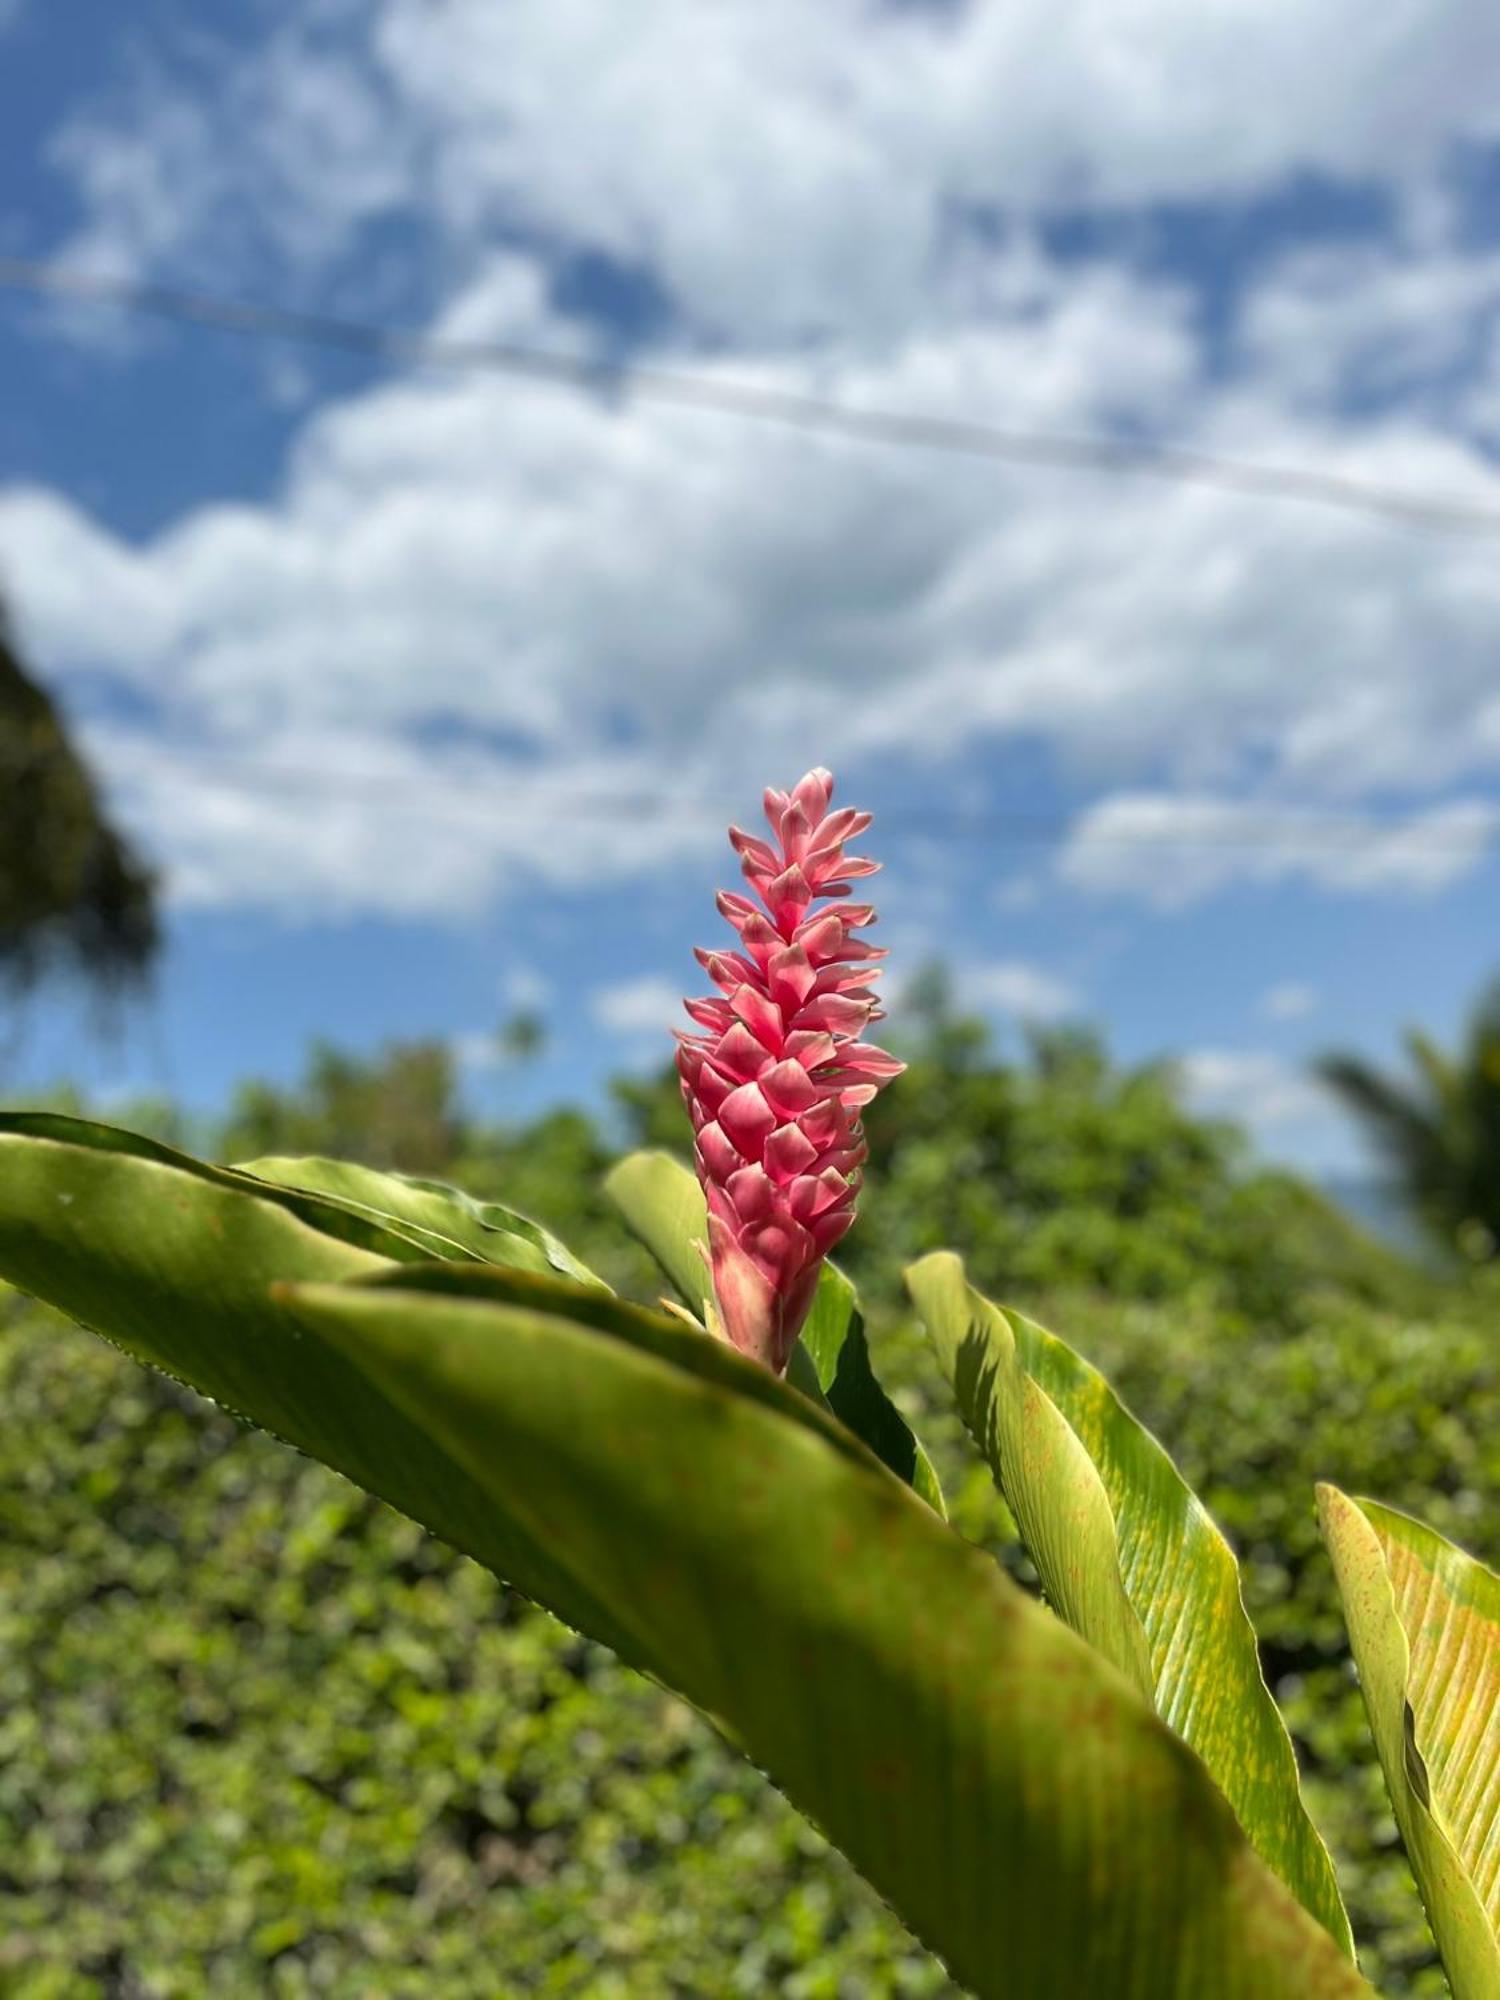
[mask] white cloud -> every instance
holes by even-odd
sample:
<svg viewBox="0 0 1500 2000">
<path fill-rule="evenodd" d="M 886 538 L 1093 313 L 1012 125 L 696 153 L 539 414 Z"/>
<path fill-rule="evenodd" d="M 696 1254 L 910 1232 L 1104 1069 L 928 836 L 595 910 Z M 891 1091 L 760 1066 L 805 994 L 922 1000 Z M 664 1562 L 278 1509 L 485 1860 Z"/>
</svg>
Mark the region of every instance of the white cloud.
<svg viewBox="0 0 1500 2000">
<path fill-rule="evenodd" d="M 459 375 L 394 383 L 316 411 L 299 430 L 282 492 L 265 505 L 204 506 L 142 545 L 129 544 L 50 491 L 0 487 L 0 543 L 29 645 L 83 718 L 126 811 L 162 855 L 188 901 L 466 913 L 518 882 L 612 879 L 697 851 L 717 836 L 720 799 L 755 795 L 767 774 L 882 755 L 936 763 L 1000 740 L 1042 742 L 1079 777 L 1157 787 L 1109 797 L 1081 821 L 1060 862 L 1065 881 L 1182 904 L 1235 880 L 1307 879 L 1331 891 L 1433 891 L 1462 876 L 1494 833 L 1494 809 L 1479 800 L 1425 804 L 1445 786 L 1500 775 L 1500 702 L 1493 673 L 1500 572 L 1489 546 L 1403 536 L 1330 514 L 1218 495 L 1004 471 L 928 453 L 853 447 L 758 425 Z M 991 414 L 1088 430 L 1126 400 L 1217 408 L 1196 388 L 1196 346 L 1174 293 L 1053 271 L 1036 279 L 1013 317 L 903 344 L 887 361 L 761 365 L 762 379 L 794 388 L 816 383 L 855 402 Z M 1394 784 L 1425 806 L 1405 829 L 1362 823 L 1334 842 L 1321 818 L 1261 797 L 1355 803 Z M 1347 465 L 1383 470 L 1398 433 L 1323 425 Z M 1412 424 L 1399 433 L 1410 477 L 1456 452 Z M 535 315 L 540 295 L 517 267 L 501 287 L 513 311 Z M 1500 473 L 1468 469 L 1500 500 Z"/>
<path fill-rule="evenodd" d="M 205 506 L 142 545 L 129 544 L 50 491 L 0 487 L 0 545 L 31 652 L 69 696 L 131 816 L 191 901 L 464 914 L 521 882 L 615 879 L 709 848 L 726 798 L 754 797 L 768 774 L 883 755 L 936 763 L 1000 740 L 1043 742 L 1078 777 L 1157 786 L 1110 796 L 1080 822 L 1060 861 L 1072 884 L 1182 904 L 1235 880 L 1306 879 L 1328 890 L 1439 889 L 1471 868 L 1495 824 L 1482 800 L 1426 804 L 1446 786 L 1500 775 L 1500 702 L 1493 679 L 1500 573 L 1488 546 L 1417 539 L 1331 515 L 1222 496 L 1003 472 L 920 452 L 862 449 L 701 414 L 649 410 L 469 375 L 395 383 L 316 411 L 300 429 L 282 492 L 265 505 Z M 1195 352 L 1175 301 L 1110 280 L 1096 291 L 1085 278 L 992 328 L 910 342 L 888 364 L 763 368 L 791 388 L 815 379 L 853 400 L 1019 414 L 1030 356 L 1047 351 L 1048 415 L 1081 429 L 1128 390 L 1133 355 L 1158 353 L 1142 395 L 1190 396 Z M 1359 801 L 1396 783 L 1425 806 L 1404 830 L 1358 820 Z M 1336 840 L 1303 805 L 1261 804 L 1273 786 L 1298 801 L 1353 802 L 1354 834 Z M 1406 433 L 1413 465 L 1436 445 L 1414 427 Z M 1338 432 L 1348 462 L 1366 447 Z"/>
<path fill-rule="evenodd" d="M 1318 1008 L 1320 996 L 1316 987 L 1302 981 L 1284 981 L 1273 985 L 1260 997 L 1259 1010 L 1267 1020 L 1283 1022 L 1304 1018 Z"/>
<path fill-rule="evenodd" d="M 1426 896 L 1446 889 L 1473 870 L 1492 847 L 1500 827 L 1500 805 L 1484 800 L 1456 800 L 1415 813 L 1394 824 L 1360 814 L 1332 815 L 1304 805 L 1286 806 L 1271 798 L 1238 800 L 1208 796 L 1142 792 L 1109 796 L 1083 814 L 1058 860 L 1059 875 L 1070 885 L 1098 894 L 1138 898 L 1165 910 L 1182 908 L 1238 882 L 1264 886 L 1299 880 L 1332 892 Z"/>
<path fill-rule="evenodd" d="M 466 280 L 429 327 L 432 338 L 446 344 L 504 342 L 541 347 L 553 353 L 581 353 L 588 347 L 578 327 L 560 316 L 550 305 L 546 275 L 537 259 L 511 250 L 483 254 Z"/>
<path fill-rule="evenodd" d="M 453 1060 L 466 1072 L 481 1073 L 501 1067 L 506 1059 L 504 1050 L 498 1037 L 491 1031 L 475 1030 L 460 1032 L 451 1039 L 449 1046 Z"/>
<path fill-rule="evenodd" d="M 423 375 L 315 409 L 298 429 L 281 490 L 263 505 L 207 505 L 134 545 L 49 491 L 0 487 L 0 550 L 37 663 L 60 683 L 130 816 L 189 903 L 462 916 L 529 885 L 619 880 L 710 849 L 725 800 L 814 761 L 950 763 L 1002 742 L 1035 746 L 1081 786 L 1110 788 L 1060 857 L 1065 882 L 1177 905 L 1242 880 L 1429 894 L 1462 877 L 1496 829 L 1482 790 L 1500 778 L 1500 569 L 1491 543 L 1418 539 L 1310 508 L 834 442 L 704 413 L 657 411 L 478 374 Z M 1457 0 L 1391 0 L 1375 36 L 1352 0 L 1207 10 L 1172 0 L 1101 13 L 1091 0 L 922 12 L 837 0 L 811 15 L 793 0 L 648 0 L 625 16 L 602 0 L 383 0 L 368 8 L 292 6 L 262 45 L 147 71 L 139 92 L 74 119 L 56 155 L 82 196 L 78 257 L 224 284 L 331 272 L 371 309 L 402 291 L 367 226 L 397 214 L 451 284 L 440 333 L 586 350 L 593 334 L 552 299 L 557 266 L 587 248 L 643 264 L 678 308 L 668 360 L 850 403 L 1079 434 L 1126 429 L 1500 505 L 1479 399 L 1419 395 L 1377 419 L 1345 408 L 1345 370 L 1382 365 L 1403 384 L 1442 376 L 1494 298 L 1495 262 L 1413 229 L 1395 249 L 1287 262 L 1258 281 L 1228 382 L 1210 372 L 1187 288 L 1110 263 L 1050 260 L 1035 224 L 1049 202 L 1254 192 L 1296 169 L 1418 177 L 1456 134 L 1500 129 L 1485 57 L 1500 29 Z M 1368 801 L 1393 790 L 1414 806 L 1407 828 L 1375 823 Z M 993 241 L 954 221 L 977 203 L 1013 218 Z M 1311 809 L 1332 803 L 1354 815 L 1341 846 Z"/>
<path fill-rule="evenodd" d="M 1368 1175 L 1369 1161 L 1362 1138 L 1339 1103 L 1311 1073 L 1263 1049 L 1210 1047 L 1192 1051 L 1176 1062 L 1188 1103 L 1202 1116 L 1227 1119 L 1244 1128 L 1264 1156 L 1285 1161 L 1314 1178 L 1361 1179 Z"/>
<path fill-rule="evenodd" d="M 647 975 L 597 989 L 591 997 L 590 1010 L 594 1018 L 608 1031 L 623 1038 L 638 1039 L 660 1037 L 664 1055 L 671 1047 L 668 1038 L 673 1028 L 688 1025 L 682 1011 L 683 992 L 665 978 Z"/>
<path fill-rule="evenodd" d="M 1193 1051 L 1180 1059 L 1178 1066 L 1189 1102 L 1201 1115 L 1227 1118 L 1247 1126 L 1256 1136 L 1286 1143 L 1293 1128 L 1313 1128 L 1330 1124 L 1333 1109 L 1329 1097 L 1315 1079 L 1268 1051 L 1209 1048 Z"/>
<path fill-rule="evenodd" d="M 1474 433 L 1493 451 L 1500 451 L 1500 316 L 1491 321 L 1482 361 L 1469 386 L 1465 406 Z"/>
<path fill-rule="evenodd" d="M 598 885 L 638 876 L 717 845 L 722 838 L 722 811 L 694 799 L 668 815 L 645 810 L 630 764 L 581 759 L 561 768 L 502 759 L 480 751 L 425 752 L 392 733 L 358 727 L 283 729 L 260 742 L 221 743 L 94 724 L 83 729 L 85 742 L 114 787 L 121 808 L 168 866 L 168 893 L 177 906 L 258 908 L 308 922 L 376 914 L 406 919 L 469 920 L 523 884 Z"/>
<path fill-rule="evenodd" d="M 1102 10 L 1091 0 L 925 10 L 834 0 L 810 12 L 799 0 L 642 0 L 625 14 L 609 0 L 380 0 L 365 10 L 301 0 L 255 52 L 196 44 L 159 63 L 136 92 L 75 120 L 59 156 L 86 200 L 85 245 L 136 265 L 170 257 L 220 271 L 267 249 L 311 264 L 353 254 L 365 224 L 412 204 L 434 217 L 452 247 L 519 230 L 651 265 L 692 317 L 725 333 L 910 322 L 918 299 L 935 300 L 955 216 L 1100 200 L 1121 204 L 1245 193 L 1308 170 L 1358 178 L 1419 177 L 1461 140 L 1500 133 L 1492 81 L 1500 58 L 1500 20 L 1467 0 L 1387 0 L 1377 34 L 1358 0 L 1272 0 L 1207 10 L 1181 0 Z"/>
<path fill-rule="evenodd" d="M 1043 881 L 1035 874 L 1017 874 L 999 882 L 992 893 L 991 900 L 993 908 L 1003 914 L 1014 914 L 1034 908 L 1040 903 L 1045 893 Z"/>
<path fill-rule="evenodd" d="M 1076 1011 L 1080 997 L 1069 983 L 1043 968 L 1023 960 L 1013 959 L 961 966 L 955 973 L 956 991 L 960 1004 L 984 1012 L 998 1011 L 1030 1020 L 1047 1020 Z"/>
<path fill-rule="evenodd" d="M 254 50 L 213 46 L 200 38 L 177 53 L 177 66 L 137 64 L 133 88 L 94 111 L 71 117 L 53 140 L 52 159 L 77 188 L 85 220 L 64 252 L 71 262 L 133 275 L 208 249 L 219 275 L 248 269 L 266 250 L 305 266 L 330 262 L 364 225 L 395 210 L 414 189 L 416 128 L 401 117 L 370 65 L 319 32 L 328 10 L 312 0 Z"/>
<path fill-rule="evenodd" d="M 500 984 L 500 991 L 503 1002 L 510 1008 L 525 1013 L 537 1012 L 546 1007 L 552 998 L 553 990 L 552 982 L 537 967 L 527 964 L 519 964 L 508 969 Z"/>
<path fill-rule="evenodd" d="M 1298 404 L 1319 410 L 1350 396 L 1379 398 L 1414 393 L 1427 396 L 1435 383 L 1448 383 L 1447 397 L 1461 396 L 1452 379 L 1465 380 L 1474 342 L 1500 301 L 1500 255 L 1458 252 L 1443 242 L 1371 243 L 1305 252 L 1281 260 L 1250 298 L 1238 338 L 1242 360 Z"/>
</svg>

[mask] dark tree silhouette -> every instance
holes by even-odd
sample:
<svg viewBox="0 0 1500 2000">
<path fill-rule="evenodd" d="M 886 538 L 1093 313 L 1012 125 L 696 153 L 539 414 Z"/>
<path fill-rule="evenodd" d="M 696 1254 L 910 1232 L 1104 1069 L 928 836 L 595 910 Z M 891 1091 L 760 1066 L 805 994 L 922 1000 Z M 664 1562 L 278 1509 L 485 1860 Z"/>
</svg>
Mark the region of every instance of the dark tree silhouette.
<svg viewBox="0 0 1500 2000">
<path fill-rule="evenodd" d="M 46 972 L 71 972 L 106 990 L 143 975 L 154 958 L 159 940 L 154 875 L 107 819 L 93 776 L 71 743 L 55 705 L 23 669 L 0 606 L 0 979 L 24 989 Z"/>
<path fill-rule="evenodd" d="M 1450 1055 L 1420 1031 L 1410 1030 L 1405 1039 L 1410 1075 L 1390 1075 L 1352 1055 L 1330 1054 L 1318 1064 L 1320 1074 L 1362 1122 L 1390 1166 L 1398 1188 L 1427 1229 L 1445 1245 L 1478 1262 L 1491 1258 L 1500 1244 L 1500 982 L 1486 988 L 1473 1011 L 1460 1047 Z"/>
</svg>

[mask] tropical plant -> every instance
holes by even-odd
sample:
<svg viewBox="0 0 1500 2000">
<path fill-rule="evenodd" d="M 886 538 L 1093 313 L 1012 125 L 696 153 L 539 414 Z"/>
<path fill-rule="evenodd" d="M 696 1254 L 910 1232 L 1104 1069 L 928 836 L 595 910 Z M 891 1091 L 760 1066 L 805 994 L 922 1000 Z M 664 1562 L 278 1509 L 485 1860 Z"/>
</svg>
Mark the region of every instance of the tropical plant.
<svg viewBox="0 0 1500 2000">
<path fill-rule="evenodd" d="M 849 828 L 823 836 L 829 783 L 820 772 L 770 803 L 778 868 L 744 850 L 767 916 L 729 904 L 745 952 L 708 968 L 726 999 L 694 1010 L 706 1034 L 684 1042 L 683 1083 L 695 1120 L 699 1180 L 662 1153 L 636 1154 L 611 1172 L 609 1192 L 678 1295 L 657 1309 L 626 1303 L 535 1222 L 433 1182 L 315 1158 L 264 1158 L 223 1169 L 114 1129 L 44 1114 L 0 1118 L 0 1274 L 346 1474 L 696 1704 L 809 1814 L 976 1994 L 1297 1997 L 1365 1993 L 1331 1865 L 1302 1803 L 1292 1745 L 1263 1681 L 1230 1549 L 1159 1447 L 1088 1365 L 1052 1334 L 980 1296 L 942 1252 L 914 1265 L 907 1282 L 961 1410 L 1017 1521 L 1050 1603 L 1044 1607 L 947 1525 L 929 1458 L 874 1374 L 854 1287 L 822 1255 L 852 1206 L 864 1103 L 894 1066 L 860 1041 L 875 1002 L 847 947 L 865 912 L 810 926 L 802 884 L 839 902 L 843 887 L 819 869 Z M 1414 1521 L 1328 1491 L 1323 1514 L 1394 1804 L 1458 2000 L 1500 1992 L 1496 1913 L 1500 1811 L 1500 1581 Z"/>
<path fill-rule="evenodd" d="M 1353 1054 L 1326 1056 L 1318 1067 L 1323 1078 L 1359 1118 L 1386 1159 L 1397 1186 L 1420 1221 L 1445 1249 L 1480 1263 L 1491 1259 L 1500 1247 L 1500 984 L 1497 980 L 1481 996 L 1472 1013 L 1462 1045 L 1450 1055 L 1422 1030 L 1410 1029 L 1405 1037 L 1411 1077 L 1389 1074 Z"/>
<path fill-rule="evenodd" d="M 1329 1300 L 1352 1298 L 1419 1317 L 1432 1309 L 1438 1281 L 1371 1236 L 1307 1181 L 1254 1159 L 1237 1128 L 1199 1116 L 1184 1100 L 1182 1077 L 1170 1063 L 1122 1064 L 1093 1030 L 1013 1029 L 1014 1049 L 997 1046 L 991 1026 L 942 1004 L 915 1004 L 910 981 L 903 988 L 890 1042 L 908 1066 L 899 1088 L 884 1091 L 862 1113 L 870 1157 L 860 1195 L 860 1222 L 837 1251 L 850 1274 L 873 1298 L 897 1298 L 904 1266 L 935 1248 L 961 1247 L 974 1284 L 1079 1310 L 1079 1294 L 1205 1310 L 1260 1338 L 1295 1335 L 1316 1320 Z M 477 1128 L 449 1177 L 525 1189 L 525 1202 L 580 1227 L 581 1198 L 546 1185 L 532 1134 L 487 1136 Z M 680 1152 L 683 1142 L 681 1090 L 675 1069 L 621 1079 L 612 1086 L 633 1146 Z M 328 1151 L 333 1132 L 312 1127 L 305 1150 Z M 930 971 L 918 987 L 940 995 L 944 988 Z"/>
</svg>

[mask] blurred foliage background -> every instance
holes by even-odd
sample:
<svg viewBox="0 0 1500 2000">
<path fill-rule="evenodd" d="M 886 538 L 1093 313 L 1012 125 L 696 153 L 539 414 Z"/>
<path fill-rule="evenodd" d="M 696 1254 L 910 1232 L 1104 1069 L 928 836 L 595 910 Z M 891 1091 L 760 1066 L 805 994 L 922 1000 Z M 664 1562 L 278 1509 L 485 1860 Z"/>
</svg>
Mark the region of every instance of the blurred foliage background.
<svg viewBox="0 0 1500 2000">
<path fill-rule="evenodd" d="M 82 973 L 103 993 L 144 976 L 158 951 L 159 937 L 155 876 L 122 833 L 108 819 L 96 781 L 70 737 L 58 707 L 22 665 L 0 601 L 0 982 L 13 990 L 31 987 L 44 972 Z"/>
<path fill-rule="evenodd" d="M 13 1295 L 0 1303 L 0 1992 L 22 1996 L 375 1995 L 936 1995 L 956 1990 L 836 1854 L 693 1713 L 336 1477 Z M 1256 1168 L 1235 1131 L 1188 1115 L 1170 1066 L 1122 1070 L 1087 1032 L 1037 1033 L 1005 1060 L 933 972 L 908 1007 L 910 1075 L 873 1107 L 868 1194 L 844 1261 L 866 1295 L 878 1363 L 940 1462 L 957 1526 L 1029 1581 L 1002 1505 L 960 1431 L 898 1290 L 902 1263 L 939 1244 L 963 1250 L 979 1284 L 1055 1325 L 1101 1365 L 1174 1453 L 1242 1554 L 1268 1676 L 1292 1724 L 1316 1814 L 1333 1845 L 1368 1973 L 1392 1997 L 1444 1991 L 1373 1758 L 1312 1507 L 1319 1476 L 1417 1512 L 1494 1563 L 1500 1556 L 1500 1372 L 1492 1268 L 1406 1262 L 1292 1175 Z M 449 1054 L 437 1043 L 396 1046 L 369 1060 L 316 1048 L 299 1089 L 246 1083 L 216 1130 L 192 1129 L 165 1103 L 120 1116 L 224 1158 L 318 1149 L 447 1177 L 544 1219 L 622 1290 L 650 1297 L 657 1281 L 599 1199 L 600 1173 L 623 1145 L 682 1145 L 685 1125 L 670 1077 L 620 1082 L 607 1116 L 564 1110 L 502 1128 L 466 1115 Z"/>
</svg>

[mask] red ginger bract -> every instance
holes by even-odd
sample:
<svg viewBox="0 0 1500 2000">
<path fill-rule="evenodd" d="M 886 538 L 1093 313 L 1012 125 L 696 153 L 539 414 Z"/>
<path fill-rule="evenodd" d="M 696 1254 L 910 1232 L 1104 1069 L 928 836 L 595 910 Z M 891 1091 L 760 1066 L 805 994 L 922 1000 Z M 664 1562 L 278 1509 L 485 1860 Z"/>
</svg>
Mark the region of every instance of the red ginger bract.
<svg viewBox="0 0 1500 2000">
<path fill-rule="evenodd" d="M 781 1375 L 810 1308 L 822 1261 L 852 1223 L 866 1147 L 859 1112 L 906 1065 L 860 1038 L 867 1024 L 882 1017 L 871 982 L 884 952 L 855 935 L 876 919 L 870 906 L 848 901 L 852 881 L 876 873 L 879 863 L 846 855 L 844 845 L 870 825 L 870 815 L 846 809 L 831 813 L 832 775 L 815 768 L 788 794 L 768 789 L 764 806 L 775 844 L 731 827 L 729 837 L 757 900 L 725 891 L 717 907 L 737 933 L 741 950 L 695 952 L 720 993 L 684 1004 L 703 1034 L 679 1033 L 678 1069 L 695 1133 L 695 1161 L 708 1206 L 710 1260 L 723 1331 L 734 1345 Z"/>
</svg>

